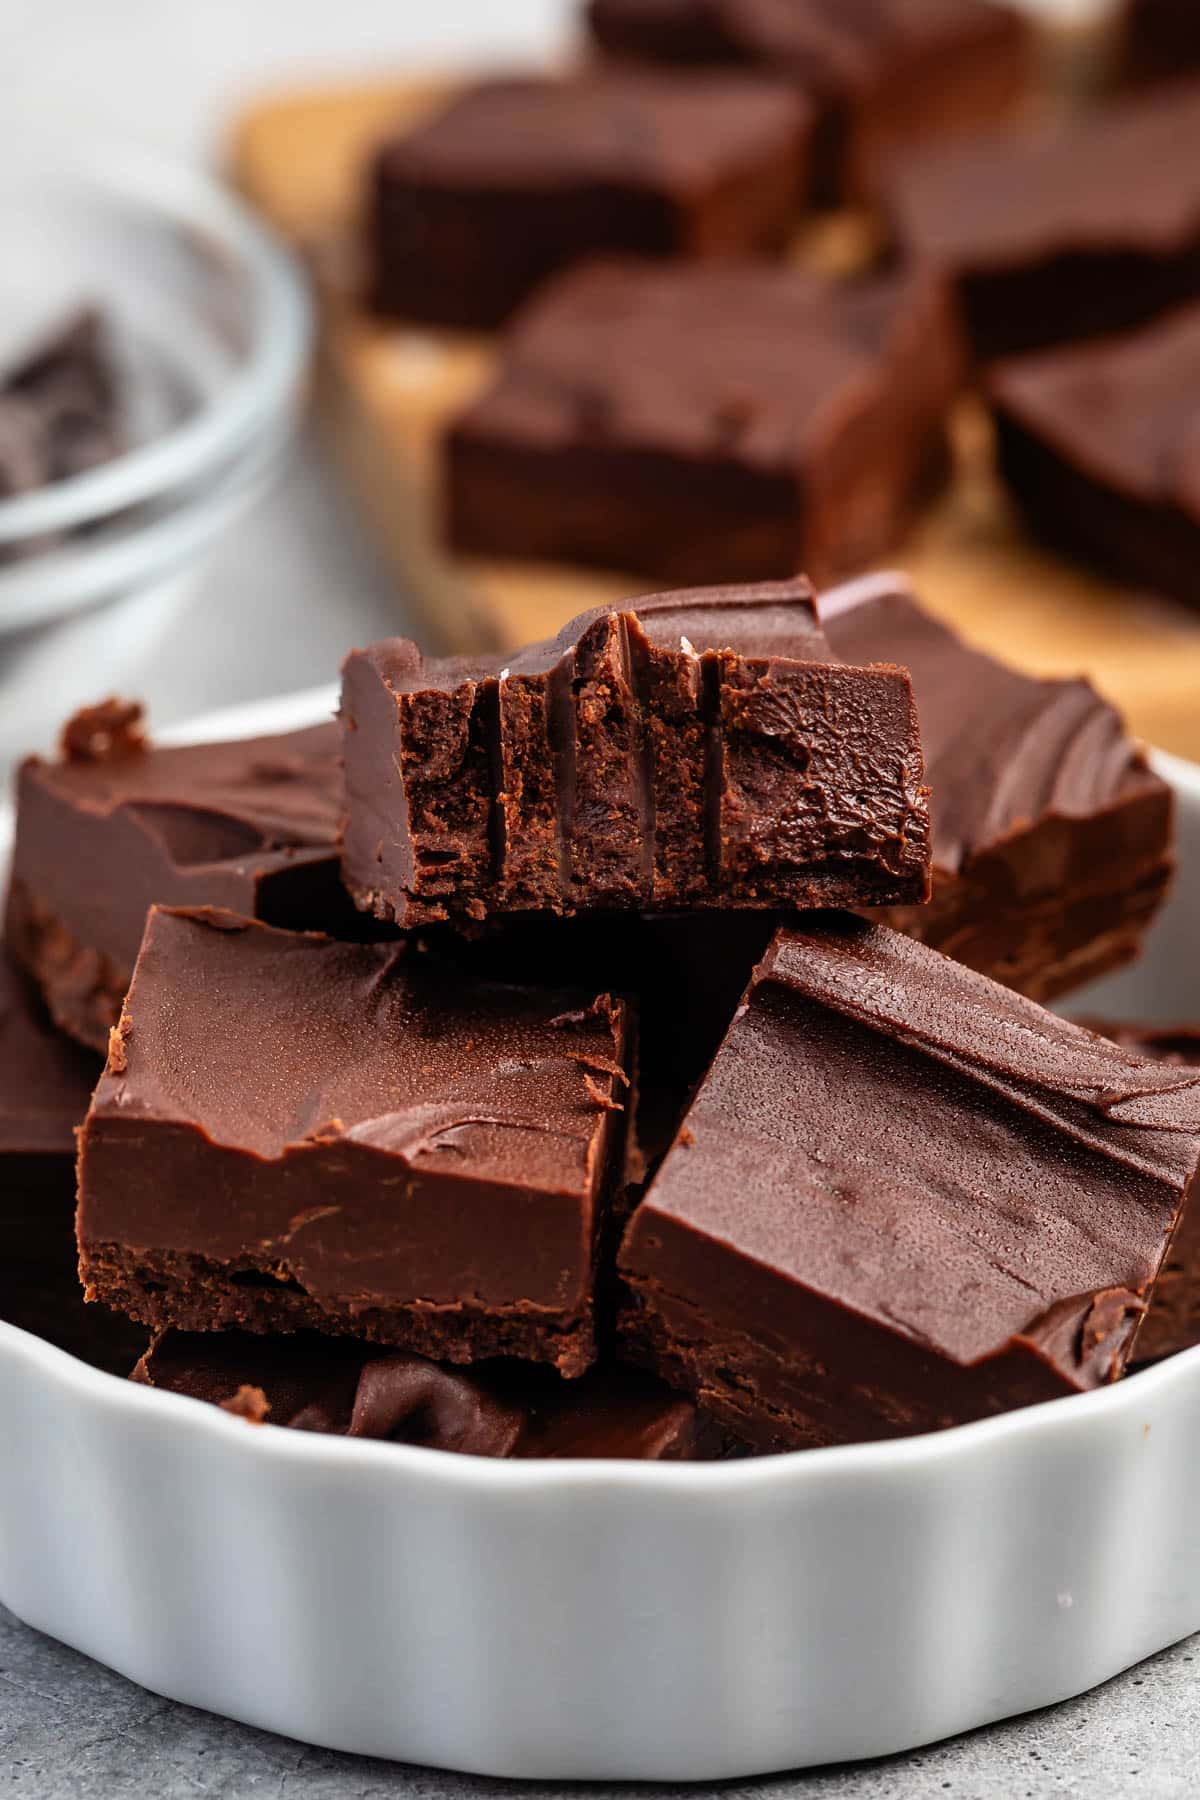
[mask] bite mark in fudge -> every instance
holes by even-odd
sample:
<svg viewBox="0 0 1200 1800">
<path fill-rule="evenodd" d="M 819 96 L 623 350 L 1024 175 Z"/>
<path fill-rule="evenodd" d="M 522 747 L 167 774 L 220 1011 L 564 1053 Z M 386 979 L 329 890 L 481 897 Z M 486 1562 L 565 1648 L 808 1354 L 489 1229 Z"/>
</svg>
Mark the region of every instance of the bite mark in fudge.
<svg viewBox="0 0 1200 1800">
<path fill-rule="evenodd" d="M 333 723 L 281 736 L 188 747 L 151 747 L 141 734 L 140 708 L 112 701 L 81 711 L 64 729 L 60 760 L 28 759 L 17 780 L 17 819 L 6 926 L 11 951 L 36 980 L 59 1028 L 103 1053 L 129 982 L 149 907 L 155 903 L 224 906 L 283 925 L 334 927 L 350 925 L 354 914 L 339 881 L 336 839 L 342 801 L 338 730 Z"/>
<path fill-rule="evenodd" d="M 645 0 L 589 0 L 588 19 L 599 45 L 616 55 L 667 64 L 753 65 L 793 81 L 818 107 L 815 184 L 822 198 L 860 198 L 872 192 L 891 158 L 906 144 L 987 124 L 1007 114 L 1031 82 L 1033 44 L 1028 22 L 1012 7 L 971 0 Z"/>
<path fill-rule="evenodd" d="M 1000 470 L 1032 532 L 1051 546 L 1089 562 L 1109 578 L 1160 591 L 1200 607 L 1200 305 L 1193 305 L 1129 335 L 1006 363 L 994 371 L 989 389 L 996 422 Z"/>
<path fill-rule="evenodd" d="M 890 192 L 891 213 L 902 248 L 956 280 L 972 348 L 985 361 L 1134 327 L 1171 307 L 1200 297 L 1200 82 L 1191 82 L 1142 100 L 1112 105 L 1073 124 L 1046 127 L 1029 135 L 997 135 L 915 155 L 898 170 Z"/>
<path fill-rule="evenodd" d="M 1173 1239 L 1154 1290 L 1147 1316 L 1136 1340 L 1133 1360 L 1137 1363 L 1149 1362 L 1200 1344 L 1200 1208 L 1192 1204 L 1186 1211 Z M 1170 1066 L 1190 1068 L 1200 1078 L 1200 1026 L 1144 1027 L 1088 1019 L 1082 1023 L 1113 1041 Z"/>
<path fill-rule="evenodd" d="M 688 1393 L 740 1438 L 768 1450 L 922 1432 L 1099 1385 L 1121 1374 L 1200 1158 L 1200 1071 L 1172 1069 L 1104 1041 L 904 936 L 850 917 L 829 916 L 778 934 L 666 1160 L 627 1229 L 619 1261 L 631 1297 L 622 1330 L 626 1352 Z"/>
<path fill-rule="evenodd" d="M 343 876 L 361 906 L 404 925 L 525 910 L 805 905 L 839 902 L 921 900 L 927 892 L 928 822 L 915 709 L 907 672 L 893 667 L 851 668 L 836 661 L 821 631 L 810 585 L 797 581 L 659 595 L 583 615 L 552 641 L 516 654 L 506 664 L 426 661 L 408 640 L 390 640 L 350 657 L 344 667 L 342 709 L 348 813 L 343 835 Z"/>
<path fill-rule="evenodd" d="M 1168 890 L 1173 870 L 1173 800 L 1168 786 L 1152 771 L 1115 710 L 1084 680 L 1034 679 L 974 649 L 922 608 L 902 577 L 882 573 L 829 592 L 820 601 L 821 622 L 836 653 L 851 663 L 892 660 L 909 669 L 918 705 L 932 816 L 933 896 L 928 906 L 889 909 L 885 921 L 1034 999 L 1047 1000 L 1133 959 Z"/>
<path fill-rule="evenodd" d="M 960 335 L 945 287 L 921 273 L 834 284 L 794 265 L 669 266 L 644 262 L 599 262 L 557 280 L 522 314 L 503 343 L 498 375 L 447 431 L 445 453 L 449 537 L 460 550 L 497 556 L 546 558 L 632 570 L 680 584 L 785 578 L 804 567 L 820 582 L 858 570 L 900 540 L 949 472 L 945 417 L 964 372 Z"/>
<path fill-rule="evenodd" d="M 433 117 L 381 149 L 373 169 L 371 213 L 375 304 L 384 312 L 446 326 L 486 329 L 498 325 L 541 280 L 574 260 L 605 251 L 705 259 L 783 250 L 804 187 L 811 112 L 801 95 L 764 77 L 723 73 L 686 77 L 626 72 L 558 79 L 533 77 L 490 80 L 465 89 Z"/>
<path fill-rule="evenodd" d="M 622 1179 L 628 1023 L 623 1003 L 574 991 L 528 990 L 476 980 L 405 944 L 348 944 L 279 930 L 228 914 L 155 909 L 81 1140 L 78 1227 L 82 1275 L 90 1294 L 148 1324 L 193 1330 L 322 1328 L 459 1362 L 509 1354 L 550 1362 L 572 1376 L 593 1361 L 593 1282 L 610 1190 Z"/>
<path fill-rule="evenodd" d="M 238 1332 L 192 1334 L 169 1331 L 158 1335 L 132 1372 L 134 1381 L 211 1402 L 255 1421 L 321 1433 L 387 1441 L 498 1458 L 559 1458 L 604 1457 L 643 1460 L 695 1460 L 716 1457 L 722 1450 L 721 1435 L 690 1401 L 641 1371 L 598 1367 L 574 1382 L 551 1372 L 509 1362 L 465 1369 L 445 1366 L 407 1352 L 390 1352 L 310 1333 L 268 1339 Z"/>
</svg>

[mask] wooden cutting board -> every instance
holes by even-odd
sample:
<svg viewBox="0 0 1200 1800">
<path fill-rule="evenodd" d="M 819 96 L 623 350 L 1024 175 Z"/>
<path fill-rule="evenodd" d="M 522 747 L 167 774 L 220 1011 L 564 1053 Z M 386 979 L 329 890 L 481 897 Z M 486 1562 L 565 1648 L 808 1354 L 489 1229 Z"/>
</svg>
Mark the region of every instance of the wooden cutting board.
<svg viewBox="0 0 1200 1800">
<path fill-rule="evenodd" d="M 233 175 L 244 193 L 304 257 L 314 273 L 323 315 L 315 401 L 328 438 L 367 525 L 378 538 L 428 648 L 440 650 L 507 649 L 550 634 L 582 609 L 654 587 L 634 572 L 594 573 L 571 567 L 493 562 L 451 555 L 441 543 L 438 471 L 441 428 L 486 381 L 493 357 L 492 340 L 379 322 L 357 303 L 356 249 L 363 168 L 376 141 L 444 99 L 451 85 L 431 78 L 289 95 L 266 100 L 243 117 L 233 145 Z M 1200 760 L 1200 615 L 1159 597 L 1129 593 L 1037 548 L 1022 533 L 992 475 L 988 423 L 975 402 L 965 401 L 955 422 L 958 474 L 952 491 L 887 563 L 907 570 L 926 603 L 982 647 L 1037 674 L 1089 674 L 1125 711 L 1135 732 L 1154 744 Z M 799 239 L 796 254 L 830 269 L 848 267 L 862 254 L 863 226 L 836 218 Z"/>
</svg>

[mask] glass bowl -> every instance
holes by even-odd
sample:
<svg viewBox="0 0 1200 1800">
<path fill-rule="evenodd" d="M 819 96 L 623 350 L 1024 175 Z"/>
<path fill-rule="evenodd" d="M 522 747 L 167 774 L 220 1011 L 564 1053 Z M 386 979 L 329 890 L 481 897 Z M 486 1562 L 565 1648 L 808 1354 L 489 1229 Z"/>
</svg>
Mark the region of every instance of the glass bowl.
<svg viewBox="0 0 1200 1800">
<path fill-rule="evenodd" d="M 120 375 L 130 447 L 110 462 L 36 490 L 0 500 L 0 640 L 98 603 L 140 596 L 189 569 L 263 490 L 278 468 L 292 429 L 312 337 L 306 283 L 286 252 L 232 195 L 200 173 L 114 146 L 66 154 L 25 130 L 0 145 L 0 224 L 5 250 L 0 269 L 0 361 L 53 328 L 84 304 L 101 310 Z"/>
</svg>

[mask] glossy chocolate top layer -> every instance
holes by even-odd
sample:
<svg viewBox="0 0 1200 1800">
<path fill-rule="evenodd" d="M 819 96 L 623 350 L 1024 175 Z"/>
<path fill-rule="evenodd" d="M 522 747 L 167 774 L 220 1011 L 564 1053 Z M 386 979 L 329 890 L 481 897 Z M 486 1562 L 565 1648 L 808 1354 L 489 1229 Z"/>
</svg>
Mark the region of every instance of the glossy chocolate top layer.
<svg viewBox="0 0 1200 1800">
<path fill-rule="evenodd" d="M 1170 1068 L 1096 1037 L 897 933 L 831 915 L 779 933 L 674 1146 L 636 1217 L 623 1256 L 653 1276 L 666 1233 L 678 1262 L 693 1239 L 719 1240 L 747 1265 L 769 1271 L 773 1282 L 753 1329 L 788 1336 L 788 1289 L 815 1294 L 851 1320 L 867 1320 L 959 1368 L 970 1369 L 1024 1341 L 1072 1385 L 1090 1386 L 1118 1371 L 1200 1153 L 1200 1072 Z M 741 1283 L 730 1274 L 722 1305 L 735 1301 Z"/>
<path fill-rule="evenodd" d="M 565 274 L 523 314 L 506 340 L 500 374 L 467 416 L 471 431 L 543 445 L 616 442 L 631 449 L 723 458 L 761 470 L 791 475 L 843 424 L 846 410 L 869 400 L 886 367 L 927 348 L 927 333 L 938 333 L 946 342 L 948 367 L 957 369 L 957 341 L 940 288 L 926 277 L 904 276 L 834 284 L 796 266 L 751 263 L 687 266 L 608 259 Z"/>
<path fill-rule="evenodd" d="M 257 1160 L 278 1160 L 307 1145 L 350 1143 L 423 1166 L 584 1192 L 591 1181 L 596 1118 L 625 1085 L 614 1055 L 615 1002 L 563 991 L 543 992 L 478 981 L 403 943 L 352 946 L 310 934 L 284 933 L 222 912 L 155 910 L 151 916 L 135 976 L 90 1118 L 169 1122 Z M 202 1197 L 179 1195 L 178 1205 L 193 1208 Z"/>
<path fill-rule="evenodd" d="M 341 803 L 338 730 L 332 723 L 284 735 L 205 745 L 153 748 L 142 735 L 139 708 L 112 702 L 81 712 L 65 726 L 60 760 L 29 759 L 19 771 L 14 876 L 33 899 L 81 944 L 101 950 L 128 974 L 137 953 L 148 907 L 155 902 L 238 906 L 253 914 L 260 895 L 282 887 L 291 871 L 325 862 L 332 867 Z M 280 894 L 278 918 L 290 923 L 288 905 Z M 323 923 L 297 904 L 301 923 Z"/>
<path fill-rule="evenodd" d="M 889 659 L 909 669 L 917 699 L 932 811 L 934 863 L 941 870 L 956 874 L 977 855 L 1052 816 L 1087 817 L 1139 792 L 1163 787 L 1127 734 L 1119 714 L 1084 680 L 1035 679 L 969 646 L 951 629 L 924 611 L 901 577 L 869 576 L 826 593 L 820 603 L 821 620 L 836 654 L 853 663 Z"/>
<path fill-rule="evenodd" d="M 0 1156 L 25 1153 L 48 1154 L 74 1159 L 74 1129 L 83 1122 L 101 1066 L 100 1059 L 56 1033 L 30 980 L 14 966 L 0 948 Z"/>
<path fill-rule="evenodd" d="M 596 37 L 609 48 L 675 60 L 748 62 L 770 66 L 820 91 L 839 91 L 867 82 L 888 59 L 904 52 L 910 44 L 980 31 L 1006 10 L 974 0 L 590 0 L 589 19 Z"/>
<path fill-rule="evenodd" d="M 533 184 L 551 191 L 569 182 L 598 182 L 686 189 L 704 185 L 727 173 L 731 162 L 768 155 L 795 136 L 807 119 L 807 107 L 790 89 L 761 76 L 729 74 L 677 76 L 629 71 L 568 79 L 517 77 L 485 81 L 465 89 L 434 116 L 384 149 L 380 164 L 381 178 L 494 186 Z"/>
<path fill-rule="evenodd" d="M 646 1460 L 699 1458 L 718 1454 L 719 1435 L 701 1419 L 693 1404 L 648 1376 L 618 1368 L 595 1370 L 573 1382 L 518 1363 L 485 1364 L 468 1370 L 443 1365 L 409 1353 L 391 1352 L 307 1333 L 271 1338 L 236 1332 L 193 1334 L 170 1331 L 158 1336 L 134 1369 L 133 1380 L 210 1402 L 255 1421 L 330 1434 L 390 1441 L 491 1457 L 610 1457 Z"/>
<path fill-rule="evenodd" d="M 1200 306 L 1192 306 L 1134 334 L 1103 340 L 1084 347 L 1038 355 L 1001 365 L 992 376 L 990 393 L 998 406 L 1092 477 L 1146 501 L 1178 507 L 1200 522 L 1200 337 Z M 1200 229 L 1200 188 L 1198 184 L 1195 215 Z"/>
<path fill-rule="evenodd" d="M 1110 106 L 1080 123 L 1019 135 L 997 134 L 915 154 L 897 174 L 892 190 L 892 204 L 901 238 L 911 251 L 955 269 L 998 270 L 1057 255 L 1129 250 L 1170 255 L 1200 232 L 1200 83 L 1192 82 L 1142 101 Z"/>
</svg>

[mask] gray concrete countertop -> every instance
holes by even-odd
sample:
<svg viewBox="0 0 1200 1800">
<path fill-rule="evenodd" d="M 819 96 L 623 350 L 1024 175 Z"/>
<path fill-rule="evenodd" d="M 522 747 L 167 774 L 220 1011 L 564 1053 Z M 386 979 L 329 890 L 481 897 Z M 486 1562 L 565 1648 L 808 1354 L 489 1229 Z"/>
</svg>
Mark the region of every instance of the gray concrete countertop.
<svg viewBox="0 0 1200 1800">
<path fill-rule="evenodd" d="M 535 1800 L 563 1791 L 547 1785 L 495 1781 L 356 1758 L 304 1746 L 157 1698 L 20 1624 L 0 1607 L 0 1793 L 18 1800 L 124 1800 L 141 1795 L 171 1800 L 304 1796 L 304 1800 L 365 1800 L 402 1795 L 411 1800 L 466 1800 L 475 1796 L 527 1796 Z M 1012 1800 L 1086 1795 L 1088 1800 L 1125 1800 L 1135 1792 L 1154 1800 L 1191 1800 L 1196 1793 L 1197 1709 L 1200 1702 L 1200 1639 L 1191 1639 L 1077 1701 L 903 1757 L 800 1775 L 680 1791 L 684 1794 L 718 1793 L 734 1800 Z M 666 1787 L 574 1788 L 582 1800 L 671 1800 Z"/>
<path fill-rule="evenodd" d="M 449 0 L 437 7 L 402 0 L 141 0 L 0 0 L 0 118 L 35 97 L 40 117 L 69 121 L 72 131 L 133 133 L 153 146 L 185 156 L 210 156 L 238 99 L 265 84 L 333 71 L 492 54 L 520 60 L 551 52 L 565 39 L 571 0 Z M 0 1608 L 0 1792 L 21 1800 L 123 1800 L 127 1796 L 306 1796 L 308 1800 L 359 1800 L 387 1794 L 437 1800 L 522 1791 L 516 1785 L 380 1764 L 304 1747 L 166 1702 L 27 1629 Z M 403 625 L 403 612 L 311 445 L 303 445 L 281 490 L 219 549 L 185 618 L 138 678 L 160 723 L 223 704 L 325 681 L 344 648 Z M 1076 1794 L 1111 1800 L 1137 1792 L 1159 1800 L 1195 1795 L 1200 1738 L 1200 1640 L 1193 1639 L 1088 1696 L 1051 1711 L 884 1763 L 724 1787 L 727 1795 L 814 1800 L 853 1795 L 869 1800 L 1017 1800 Z"/>
</svg>

